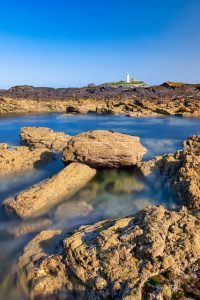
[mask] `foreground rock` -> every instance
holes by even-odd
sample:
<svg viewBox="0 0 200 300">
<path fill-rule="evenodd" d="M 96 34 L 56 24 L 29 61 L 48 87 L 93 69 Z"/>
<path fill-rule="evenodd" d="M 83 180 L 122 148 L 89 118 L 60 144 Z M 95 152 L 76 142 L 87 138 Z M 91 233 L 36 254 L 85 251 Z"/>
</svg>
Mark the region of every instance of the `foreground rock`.
<svg viewBox="0 0 200 300">
<path fill-rule="evenodd" d="M 183 151 L 178 151 L 174 154 L 165 155 L 163 156 L 157 157 L 147 162 L 142 162 L 139 167 L 144 175 L 152 175 L 154 174 L 161 177 L 161 179 L 165 186 L 169 188 L 177 197 L 180 201 L 180 203 L 185 205 L 191 208 L 200 208 L 200 135 L 193 135 L 188 139 L 184 142 L 184 146 Z"/>
<path fill-rule="evenodd" d="M 172 298 L 176 294 L 180 280 L 180 275 L 188 268 L 197 262 L 200 257 L 200 245 L 199 241 L 200 231 L 200 220 L 198 212 L 194 215 L 183 209 L 179 212 L 170 212 L 161 207 L 151 207 L 139 212 L 134 216 L 116 220 L 101 221 L 93 225 L 83 226 L 77 231 L 71 235 L 58 231 L 44 231 L 37 236 L 25 247 L 23 255 L 19 258 L 18 286 L 27 294 L 31 295 L 33 299 L 125 299 L 137 300 L 142 299 L 144 287 L 148 280 L 156 275 L 163 275 L 170 271 L 173 276 L 178 278 L 173 287 L 169 285 L 162 294 L 163 298 L 170 294 Z"/>
<path fill-rule="evenodd" d="M 95 175 L 96 171 L 85 165 L 77 163 L 73 163 L 52 177 L 42 182 L 19 194 L 14 198 L 10 198 L 4 201 L 4 205 L 10 210 L 14 212 L 15 214 L 21 218 L 30 218 L 42 214 L 57 204 L 64 199 L 66 199 L 72 196 L 88 182 Z"/>
<path fill-rule="evenodd" d="M 139 137 L 133 136 L 128 135 L 120 133 L 103 130 L 95 130 L 76 135 L 76 136 L 71 138 L 63 152 L 63 161 L 67 164 L 74 161 L 81 162 L 96 168 L 109 167 L 111 168 L 132 166 L 140 162 L 143 156 L 147 151 L 141 144 Z"/>
<path fill-rule="evenodd" d="M 37 167 L 41 164 L 49 161 L 55 159 L 55 154 L 44 148 L 31 150 L 27 147 L 23 147 L 23 146 L 13 148 L 9 148 L 7 144 L 0 144 L 0 176 L 3 176 L 18 172 L 32 168 Z"/>
<path fill-rule="evenodd" d="M 57 151 L 62 151 L 64 147 L 66 147 L 68 141 L 70 140 L 71 136 L 66 134 L 63 132 L 56 132 L 48 128 L 44 127 L 23 127 L 20 132 L 21 142 L 21 144 L 26 145 L 27 145 L 32 148 L 43 148 L 45 147 L 52 150 Z"/>
</svg>

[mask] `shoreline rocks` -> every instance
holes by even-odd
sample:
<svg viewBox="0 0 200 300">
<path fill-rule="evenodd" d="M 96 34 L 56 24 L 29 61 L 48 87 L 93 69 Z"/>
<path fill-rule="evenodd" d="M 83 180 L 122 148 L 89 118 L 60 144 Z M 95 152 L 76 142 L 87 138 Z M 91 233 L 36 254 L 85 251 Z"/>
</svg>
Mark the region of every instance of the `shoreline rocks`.
<svg viewBox="0 0 200 300">
<path fill-rule="evenodd" d="M 71 136 L 66 134 L 63 132 L 56 132 L 48 128 L 44 127 L 23 127 L 20 132 L 21 144 L 24 145 L 28 146 L 33 149 L 38 148 L 45 148 L 45 147 L 51 150 L 58 151 L 62 151 L 65 146 L 66 148 L 66 146 L 68 142 L 71 138 Z"/>
<path fill-rule="evenodd" d="M 144 286 L 149 279 L 156 275 L 164 274 L 169 271 L 174 275 L 180 275 L 200 258 L 200 245 L 199 241 L 200 231 L 200 218 L 199 213 L 193 213 L 183 209 L 178 212 L 168 212 L 161 206 L 147 208 L 130 217 L 114 220 L 107 220 L 99 222 L 93 225 L 83 226 L 71 234 L 59 231 L 44 231 L 37 236 L 26 246 L 18 264 L 18 285 L 26 294 L 31 295 L 33 299 L 52 299 L 53 295 L 57 299 L 112 299 L 141 300 Z M 176 293 L 176 288 L 169 287 L 171 294 Z"/>
<path fill-rule="evenodd" d="M 50 161 L 55 159 L 55 154 L 45 148 L 37 149 L 32 150 L 27 147 L 23 146 L 13 147 L 14 148 L 9 148 L 7 144 L 0 144 L 0 176 L 3 176 L 13 174 L 22 171 L 28 170 L 28 169 L 37 167 L 44 163 L 46 163 Z"/>
<path fill-rule="evenodd" d="M 22 192 L 13 198 L 6 199 L 3 203 L 7 209 L 13 212 L 22 219 L 31 218 L 42 214 L 63 200 L 71 197 L 72 196 L 87 183 L 89 182 L 96 173 L 95 170 L 83 164 L 77 163 L 72 163 L 59 172 L 55 175 L 40 183 Z"/>
<path fill-rule="evenodd" d="M 160 176 L 163 184 L 175 194 L 179 200 L 181 204 L 193 209 L 200 209 L 200 135 L 193 135 L 184 142 L 182 151 L 178 151 L 174 154 L 171 154 L 157 157 L 147 162 L 141 162 L 138 166 L 141 171 L 145 176 L 149 176 L 153 175 Z"/>
<path fill-rule="evenodd" d="M 57 89 L 49 88 L 42 88 L 30 86 L 19 86 L 13 87 L 8 90 L 0 90 L 0 114 L 19 113 L 67 112 L 76 114 L 79 113 L 83 114 L 91 112 L 99 114 L 120 114 L 132 117 L 153 116 L 161 116 L 172 115 L 188 117 L 200 117 L 200 105 L 199 101 L 200 97 L 200 89 L 199 85 L 181 84 L 167 83 L 159 86 L 141 87 L 130 87 L 102 85 L 93 87 L 73 88 L 61 88 Z"/>
<path fill-rule="evenodd" d="M 122 167 L 127 167 L 135 165 L 142 159 L 143 155 L 147 152 L 146 148 L 141 145 L 139 137 L 124 134 L 110 131 L 102 130 L 95 130 L 76 135 L 76 136 L 71 138 L 63 152 L 62 158 L 64 163 L 67 164 L 74 161 L 83 163 L 95 168 L 100 168 L 107 167 L 111 168 Z"/>
</svg>

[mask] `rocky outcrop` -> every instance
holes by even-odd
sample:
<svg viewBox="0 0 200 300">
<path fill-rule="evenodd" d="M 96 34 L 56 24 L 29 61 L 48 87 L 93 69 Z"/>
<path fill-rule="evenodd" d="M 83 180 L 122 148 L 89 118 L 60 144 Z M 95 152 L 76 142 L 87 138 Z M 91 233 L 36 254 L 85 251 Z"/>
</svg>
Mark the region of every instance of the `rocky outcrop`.
<svg viewBox="0 0 200 300">
<path fill-rule="evenodd" d="M 44 231 L 37 236 L 25 247 L 23 255 L 19 258 L 18 286 L 27 294 L 31 295 L 33 299 L 112 299 L 141 300 L 144 288 L 149 279 L 156 275 L 164 274 L 170 271 L 174 277 L 180 275 L 188 268 L 197 262 L 200 257 L 200 245 L 199 241 L 200 231 L 200 224 L 199 213 L 191 214 L 185 208 L 178 212 L 170 212 L 161 207 L 151 207 L 143 210 L 135 215 L 121 219 L 101 221 L 93 225 L 83 226 L 71 235 L 60 231 Z M 176 283 L 175 288 L 169 287 L 168 294 L 176 293 Z"/>
<path fill-rule="evenodd" d="M 191 208 L 200 208 L 200 135 L 193 135 L 184 142 L 184 146 L 182 151 L 178 151 L 174 154 L 165 155 L 163 156 L 157 157 L 147 162 L 143 162 L 138 166 L 144 175 L 156 175 L 160 177 L 165 186 L 171 190 L 177 197 L 180 201 L 180 203 L 185 205 Z"/>
<path fill-rule="evenodd" d="M 17 147 L 9 148 L 7 144 L 0 144 L 0 176 L 3 176 L 26 170 L 32 168 L 39 166 L 41 164 L 55 159 L 55 154 L 48 150 L 44 148 L 31 150 L 27 147 Z"/>
<path fill-rule="evenodd" d="M 77 163 L 73 163 L 68 166 L 52 177 L 26 190 L 19 194 L 14 198 L 5 199 L 4 204 L 7 209 L 12 211 L 21 218 L 29 218 L 37 216 L 42 214 L 63 200 L 71 197 L 88 182 L 95 175 L 96 171 L 93 169 L 83 164 Z"/>
<path fill-rule="evenodd" d="M 63 151 L 63 162 L 67 164 L 74 161 L 81 162 L 95 168 L 110 167 L 110 168 L 121 167 L 133 166 L 140 161 L 147 150 L 141 145 L 139 137 L 134 136 L 130 136 L 125 134 L 103 130 L 95 130 L 76 135 L 76 136 L 71 138 L 66 147 Z"/>
<path fill-rule="evenodd" d="M 56 151 L 62 151 L 66 146 L 68 141 L 70 140 L 71 136 L 66 134 L 63 132 L 56 132 L 48 128 L 44 127 L 23 127 L 20 132 L 21 142 L 22 145 L 27 145 L 32 148 L 42 148 L 46 147 L 47 148 Z"/>
<path fill-rule="evenodd" d="M 164 84 L 166 85 L 146 87 L 137 87 L 117 86 L 113 87 L 108 85 L 104 85 L 92 87 L 76 88 L 67 88 L 56 89 L 50 88 L 38 88 L 31 86 L 17 86 L 7 90 L 0 90 L 0 114 L 11 113 L 48 112 L 55 112 L 80 113 L 96 112 L 102 114 L 108 113 L 115 114 L 120 114 L 137 117 L 138 116 L 153 116 L 174 115 L 183 116 L 200 117 L 200 89 L 199 85 L 192 85 L 169 83 Z"/>
</svg>

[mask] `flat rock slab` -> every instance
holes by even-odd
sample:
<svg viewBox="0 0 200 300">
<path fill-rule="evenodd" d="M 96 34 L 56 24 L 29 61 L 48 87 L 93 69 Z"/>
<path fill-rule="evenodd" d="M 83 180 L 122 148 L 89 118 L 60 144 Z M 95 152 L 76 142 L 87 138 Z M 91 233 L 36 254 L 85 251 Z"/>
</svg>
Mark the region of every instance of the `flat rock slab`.
<svg viewBox="0 0 200 300">
<path fill-rule="evenodd" d="M 66 134 L 63 132 L 56 132 L 48 128 L 44 127 L 23 127 L 20 132 L 21 142 L 22 145 L 27 145 L 32 148 L 43 148 L 45 147 L 52 150 L 57 151 L 62 151 L 64 147 L 66 147 L 67 143 L 71 138 L 71 136 Z"/>
<path fill-rule="evenodd" d="M 5 199 L 4 204 L 8 209 L 13 211 L 15 214 L 21 218 L 29 218 L 40 215 L 57 204 L 64 199 L 70 198 L 72 196 L 88 182 L 96 174 L 95 170 L 83 164 L 77 163 L 72 163 L 61 171 L 55 175 L 40 183 L 26 190 L 19 194 L 14 198 Z"/>
<path fill-rule="evenodd" d="M 22 146 L 17 147 L 13 148 L 9 148 L 8 145 L 4 144 L 0 144 L 0 176 L 9 175 L 17 172 L 24 171 L 28 169 L 36 167 L 43 163 L 50 161 L 55 159 L 55 154 L 45 148 L 37 149 L 29 149 L 28 147 Z"/>
<path fill-rule="evenodd" d="M 19 258 L 18 271 L 18 286 L 34 299 L 88 299 L 92 300 L 99 299 L 112 299 L 141 300 L 143 288 L 146 282 L 155 275 L 171 272 L 170 276 L 184 274 L 186 268 L 190 270 L 190 266 L 198 261 L 200 257 L 200 245 L 199 241 L 200 231 L 200 219 L 198 213 L 193 214 L 184 209 L 178 212 L 169 212 L 161 206 L 147 208 L 134 215 L 122 219 L 101 221 L 93 225 L 83 226 L 72 234 L 56 231 L 44 231 L 37 236 L 25 247 L 23 255 Z M 168 294 L 160 289 L 160 296 L 151 299 L 174 299 L 173 294 L 180 282 L 180 275 L 178 281 L 172 281 L 168 287 Z M 166 296 L 170 294 L 170 298 Z"/>
<path fill-rule="evenodd" d="M 63 162 L 67 164 L 75 161 L 84 163 L 92 167 L 96 168 L 109 167 L 109 168 L 133 166 L 139 162 L 147 151 L 141 144 L 139 137 L 124 134 L 110 131 L 102 130 L 95 130 L 76 135 L 76 136 L 71 138 L 66 147 L 63 151 Z"/>
</svg>

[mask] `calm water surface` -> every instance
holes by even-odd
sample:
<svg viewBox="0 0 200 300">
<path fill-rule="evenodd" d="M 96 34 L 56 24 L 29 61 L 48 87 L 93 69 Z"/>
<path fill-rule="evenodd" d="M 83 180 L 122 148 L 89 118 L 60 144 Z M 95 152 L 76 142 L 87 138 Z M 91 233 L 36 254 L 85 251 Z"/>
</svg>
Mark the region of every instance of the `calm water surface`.
<svg viewBox="0 0 200 300">
<path fill-rule="evenodd" d="M 13 300 L 25 298 L 16 291 L 15 286 L 8 275 L 13 267 L 23 249 L 24 245 L 41 230 L 48 228 L 54 228 L 71 229 L 81 225 L 112 217 L 120 217 L 129 215 L 149 205 L 154 205 L 162 204 L 169 208 L 173 209 L 177 206 L 176 199 L 161 187 L 159 180 L 150 180 L 142 178 L 135 168 L 132 169 L 108 170 L 103 170 L 99 171 L 94 179 L 70 200 L 62 202 L 44 216 L 30 221 L 21 221 L 5 212 L 2 205 L 0 209 L 0 299 Z M 173 152 L 182 148 L 182 141 L 192 134 L 200 134 L 200 120 L 187 118 L 166 117 L 162 118 L 132 118 L 120 116 L 98 116 L 94 115 L 72 116 L 55 113 L 47 114 L 0 117 L 0 143 L 7 143 L 12 146 L 20 144 L 19 134 L 21 127 L 28 126 L 39 126 L 48 127 L 57 131 L 63 131 L 71 135 L 75 135 L 80 132 L 97 129 L 103 129 L 116 131 L 139 136 L 143 145 L 149 150 L 143 159 L 147 160 L 155 156 Z M 63 165 L 59 156 L 56 161 L 52 162 L 41 167 L 27 172 L 21 173 L 17 176 L 10 176 L 6 178 L 0 179 L 0 198 L 1 202 L 8 197 L 17 194 L 22 190 L 44 179 L 62 169 Z M 38 227 L 32 229 L 33 225 Z"/>
</svg>

